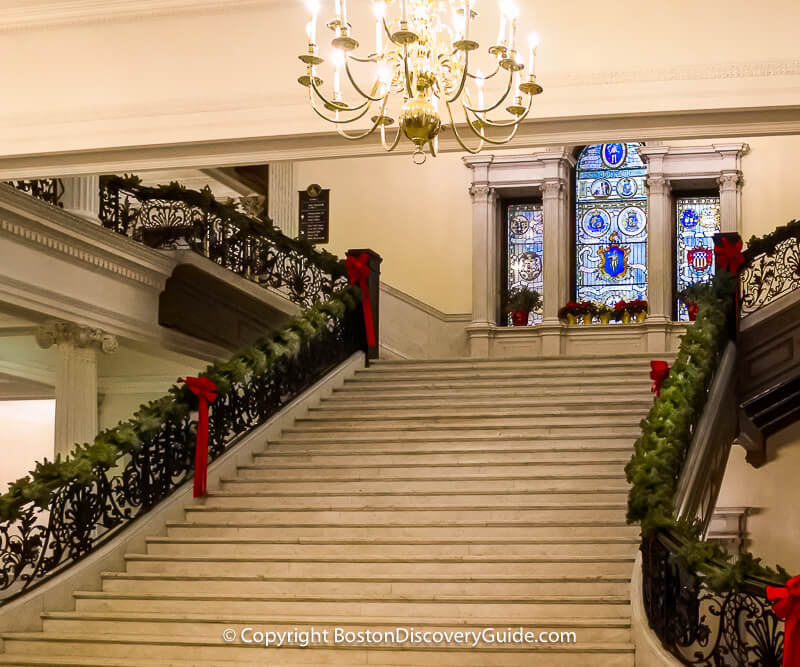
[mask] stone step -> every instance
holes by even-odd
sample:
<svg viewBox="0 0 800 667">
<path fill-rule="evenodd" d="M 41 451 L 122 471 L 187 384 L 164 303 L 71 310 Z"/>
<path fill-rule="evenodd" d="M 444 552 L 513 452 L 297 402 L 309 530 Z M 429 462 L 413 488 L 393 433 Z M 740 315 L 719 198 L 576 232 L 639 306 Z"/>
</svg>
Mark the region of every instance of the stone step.
<svg viewBox="0 0 800 667">
<path fill-rule="evenodd" d="M 206 523 L 265 524 L 291 527 L 312 524 L 328 527 L 349 526 L 395 525 L 420 526 L 448 524 L 452 522 L 473 524 L 514 523 L 524 523 L 534 525 L 544 522 L 578 522 L 585 524 L 596 522 L 624 522 L 626 507 L 622 504 L 588 504 L 573 506 L 534 506 L 497 509 L 484 507 L 434 508 L 421 507 L 400 509 L 346 508 L 336 510 L 298 509 L 291 511 L 284 509 L 274 511 L 252 507 L 240 501 L 238 506 L 200 505 L 187 508 L 185 514 L 187 522 Z"/>
<path fill-rule="evenodd" d="M 576 425 L 566 424 L 529 427 L 512 427 L 480 428 L 469 426 L 462 428 L 447 427 L 443 428 L 430 427 L 422 429 L 407 428 L 391 431 L 375 430 L 364 432 L 348 432 L 334 433 L 329 431 L 311 432 L 299 432 L 289 429 L 285 430 L 281 437 L 281 442 L 305 443 L 314 444 L 325 442 L 337 443 L 341 446 L 366 442 L 394 442 L 398 443 L 411 442 L 456 442 L 460 439 L 474 441 L 480 439 L 501 442 L 508 438 L 519 439 L 551 439 L 555 437 L 574 439 L 587 437 L 608 438 L 628 438 L 632 444 L 641 435 L 641 431 L 636 425 L 639 420 L 630 419 L 625 425 Z"/>
<path fill-rule="evenodd" d="M 462 430 L 467 429 L 505 428 L 517 427 L 538 428 L 549 426 L 578 425 L 598 426 L 605 425 L 635 425 L 648 414 L 646 410 L 635 408 L 595 409 L 578 410 L 571 413 L 567 411 L 555 414 L 546 411 L 522 413 L 494 416 L 487 413 L 457 416 L 425 417 L 418 415 L 403 417 L 391 417 L 379 414 L 365 415 L 358 417 L 325 418 L 321 417 L 297 419 L 294 426 L 283 432 L 288 433 L 313 432 L 321 431 L 334 432 L 395 431 L 393 430 L 412 431 L 449 428 Z"/>
<path fill-rule="evenodd" d="M 575 509 L 579 507 L 597 509 L 603 507 L 608 508 L 623 507 L 627 499 L 626 494 L 620 492 L 604 493 L 595 491 L 580 493 L 563 493 L 555 495 L 546 493 L 465 494 L 456 492 L 433 494 L 414 494 L 400 493 L 376 495 L 344 494 L 287 495 L 272 494 L 251 489 L 251 492 L 210 492 L 203 501 L 209 506 L 228 507 L 246 506 L 252 509 L 292 511 L 305 510 L 360 510 L 364 511 L 406 509 L 441 509 L 471 507 L 479 507 L 502 510 L 512 508 L 535 507 L 545 510 L 569 507 Z"/>
<path fill-rule="evenodd" d="M 274 452 L 271 447 L 253 457 L 254 465 L 273 466 L 295 465 L 320 466 L 385 466 L 462 464 L 514 464 L 527 465 L 533 463 L 543 465 L 569 461 L 574 464 L 611 463 L 618 464 L 621 460 L 623 466 L 629 461 L 633 451 L 633 446 L 613 449 L 591 449 L 555 451 L 504 449 L 503 444 L 499 442 L 496 449 L 439 451 L 430 449 L 411 452 L 394 449 L 378 452 L 324 451 L 320 453 L 306 453 L 307 448 L 296 448 L 294 452 Z"/>
<path fill-rule="evenodd" d="M 542 644 L 534 647 L 516 648 L 497 646 L 482 648 L 444 646 L 404 648 L 351 646 L 277 647 L 266 648 L 258 644 L 224 643 L 221 639 L 173 638 L 142 636 L 131 638 L 117 635 L 61 634 L 19 633 L 5 639 L 7 654 L 2 657 L 0 664 L 40 664 L 61 667 L 65 665 L 103 665 L 107 667 L 137 664 L 128 660 L 139 653 L 139 665 L 192 665 L 196 667 L 231 665 L 237 667 L 248 665 L 343 665 L 350 667 L 361 665 L 415 665 L 503 667 L 521 665 L 551 665 L 555 667 L 574 665 L 576 660 L 587 667 L 631 667 L 633 663 L 633 646 L 629 643 Z M 56 651 L 61 657 L 59 662 L 52 662 L 46 656 Z M 191 662 L 184 661 L 188 651 L 193 657 Z"/>
<path fill-rule="evenodd" d="M 209 595 L 200 593 L 172 594 L 129 594 L 86 591 L 74 593 L 76 611 L 115 612 L 201 613 L 212 607 L 219 614 L 230 614 L 333 615 L 351 619 L 362 616 L 445 616 L 478 619 L 501 616 L 511 618 L 545 621 L 552 618 L 591 617 L 630 617 L 630 601 L 628 595 L 589 596 L 585 595 L 478 597 L 424 595 L 399 599 L 308 596 L 254 596 Z"/>
<path fill-rule="evenodd" d="M 336 557 L 357 559 L 362 558 L 417 558 L 422 554 L 430 558 L 522 558 L 549 559 L 634 557 L 639 541 L 637 535 L 592 537 L 570 536 L 523 538 L 518 535 L 511 538 L 489 540 L 418 538 L 393 539 L 370 537 L 359 539 L 290 538 L 279 535 L 268 538 L 218 537 L 213 529 L 202 530 L 194 525 L 182 524 L 168 527 L 166 537 L 150 537 L 145 540 L 147 553 L 143 558 L 176 558 L 187 559 L 229 558 L 233 552 L 239 558 L 265 559 L 270 558 L 303 558 L 320 559 Z"/>
<path fill-rule="evenodd" d="M 383 416 L 394 419 L 404 418 L 415 419 L 466 417 L 514 417 L 522 415 L 602 414 L 620 407 L 635 408 L 645 415 L 653 401 L 652 396 L 630 396 L 622 403 L 619 396 L 598 396 L 588 401 L 579 396 L 554 398 L 545 398 L 526 400 L 515 398 L 503 401 L 502 405 L 486 399 L 454 400 L 449 403 L 438 400 L 429 405 L 407 401 L 383 404 L 377 402 L 360 405 L 355 401 L 344 404 L 340 402 L 321 402 L 320 407 L 309 408 L 309 416 L 314 419 L 324 419 L 370 420 Z"/>
<path fill-rule="evenodd" d="M 605 535 L 626 537 L 638 534 L 638 528 L 624 524 L 624 516 L 617 521 L 518 521 L 494 522 L 447 521 L 407 524 L 396 522 L 381 524 L 356 523 L 333 525 L 313 523 L 291 525 L 280 523 L 271 524 L 227 521 L 168 522 L 168 536 L 186 536 L 197 537 L 213 535 L 221 537 L 246 537 L 260 539 L 267 539 L 278 534 L 285 538 L 350 539 L 473 539 L 479 541 L 524 536 L 530 539 L 561 536 L 601 537 Z"/>
<path fill-rule="evenodd" d="M 170 576 L 214 576 L 220 573 L 234 573 L 239 576 L 260 577 L 314 577 L 323 573 L 327 578 L 376 577 L 383 578 L 483 576 L 562 576 L 566 577 L 587 576 L 622 576 L 630 578 L 633 566 L 633 555 L 602 558 L 592 556 L 536 559 L 485 557 L 474 556 L 466 559 L 444 558 L 434 559 L 428 555 L 400 559 L 390 556 L 380 559 L 357 559 L 330 556 L 316 559 L 296 557 L 292 559 L 247 558 L 241 556 L 224 558 L 196 557 L 189 559 L 183 556 L 155 556 L 144 554 L 127 554 L 125 571 L 129 574 L 144 574 Z"/>
<path fill-rule="evenodd" d="M 449 405 L 455 402 L 460 403 L 493 399 L 497 402 L 498 392 L 494 385 L 473 387 L 465 386 L 451 391 L 443 390 L 395 389 L 391 391 L 375 387 L 346 385 L 333 390 L 321 403 L 322 407 L 347 404 L 359 404 L 376 406 L 404 402 L 431 405 Z M 568 385 L 536 386 L 526 386 L 523 391 L 505 392 L 501 395 L 511 401 L 524 400 L 535 400 L 568 397 L 573 399 L 582 398 L 587 401 L 593 401 L 599 396 L 612 397 L 624 402 L 631 395 L 638 399 L 650 395 L 651 383 L 637 383 L 633 387 L 627 382 L 620 386 L 610 385 L 599 391 L 596 386 Z"/>
<path fill-rule="evenodd" d="M 612 452 L 623 455 L 629 455 L 633 450 L 634 440 L 627 438 L 600 438 L 587 436 L 579 439 L 561 438 L 515 438 L 507 437 L 498 442 L 497 438 L 472 440 L 462 438 L 451 441 L 444 440 L 431 442 L 420 441 L 402 442 L 393 441 L 385 442 L 368 442 L 350 443 L 346 447 L 335 441 L 304 444 L 277 440 L 268 444 L 262 454 L 289 454 L 310 455 L 324 453 L 330 453 L 334 455 L 443 453 L 455 455 L 472 452 L 526 452 L 537 455 L 549 455 L 566 456 L 573 453 L 586 454 Z"/>
<path fill-rule="evenodd" d="M 485 480 L 514 474 L 519 477 L 534 477 L 583 478 L 599 475 L 617 476 L 624 478 L 624 467 L 631 458 L 626 457 L 607 462 L 577 461 L 565 463 L 510 462 L 506 463 L 461 463 L 457 465 L 442 463 L 427 463 L 396 465 L 319 465 L 313 466 L 305 464 L 291 465 L 250 464 L 238 467 L 238 475 L 240 479 L 255 478 L 267 481 L 325 481 L 366 479 L 381 480 L 422 480 L 433 477 L 440 478 L 468 478 L 478 476 Z"/>
<path fill-rule="evenodd" d="M 419 476 L 408 478 L 380 479 L 370 476 L 325 481 L 313 480 L 302 477 L 286 476 L 278 481 L 274 478 L 250 476 L 222 479 L 222 490 L 245 492 L 253 489 L 272 492 L 295 492 L 299 493 L 318 492 L 350 493 L 403 492 L 410 494 L 449 491 L 461 491 L 468 493 L 479 491 L 532 491 L 544 493 L 573 492 L 590 490 L 609 491 L 613 490 L 627 492 L 628 484 L 623 474 L 617 471 L 611 474 L 566 474 L 553 475 L 530 473 L 524 476 L 516 474 L 511 469 L 507 474 L 489 479 L 480 474 L 466 474 L 444 477 L 432 472 L 426 479 Z"/>
<path fill-rule="evenodd" d="M 569 378 L 576 382 L 581 382 L 585 379 L 606 381 L 613 378 L 644 380 L 649 378 L 650 366 L 639 363 L 620 366 L 610 364 L 602 365 L 553 367 L 484 368 L 399 369 L 375 371 L 371 368 L 356 371 L 351 381 L 376 384 L 386 382 L 426 381 L 432 379 L 439 381 L 484 380 L 499 380 L 510 381 L 514 380 L 564 378 Z"/>
<path fill-rule="evenodd" d="M 96 635 L 130 635 L 172 638 L 176 637 L 206 640 L 222 636 L 223 629 L 234 628 L 239 633 L 247 627 L 285 633 L 298 629 L 302 631 L 328 629 L 331 636 L 335 627 L 340 627 L 346 632 L 369 630 L 383 632 L 401 627 L 413 627 L 421 631 L 480 632 L 488 625 L 496 628 L 519 627 L 519 620 L 499 618 L 485 619 L 483 624 L 456 618 L 406 618 L 364 617 L 357 622 L 337 617 L 328 617 L 235 616 L 221 617 L 215 614 L 198 614 L 174 616 L 150 613 L 135 613 L 47 612 L 42 615 L 45 632 Z M 574 632 L 579 644 L 586 642 L 630 642 L 630 621 L 622 618 L 569 618 L 546 621 L 546 626 L 535 627 L 534 632 Z"/>
<path fill-rule="evenodd" d="M 381 599 L 387 601 L 424 596 L 457 596 L 480 597 L 556 595 L 626 595 L 630 585 L 630 575 L 557 576 L 545 577 L 516 577 L 501 575 L 482 575 L 475 577 L 433 577 L 411 576 L 405 579 L 399 576 L 336 578 L 323 571 L 311 577 L 266 578 L 220 573 L 210 577 L 196 576 L 168 576 L 157 574 L 103 573 L 102 592 L 132 594 L 190 594 L 200 590 L 206 595 L 286 597 L 332 597 L 343 596 L 349 599 Z"/>
<path fill-rule="evenodd" d="M 506 391 L 523 391 L 528 388 L 570 387 L 593 393 L 602 390 L 607 386 L 614 383 L 626 387 L 630 393 L 647 390 L 653 385 L 646 372 L 638 372 L 627 375 L 621 375 L 611 372 L 607 374 L 578 376 L 559 375 L 539 377 L 530 375 L 519 377 L 499 374 L 495 377 L 487 376 L 474 379 L 467 375 L 450 379 L 433 376 L 429 378 L 418 378 L 410 375 L 408 379 L 390 379 L 380 382 L 369 381 L 364 378 L 355 379 L 351 378 L 346 379 L 340 391 L 345 392 L 349 390 L 365 392 L 377 391 L 386 392 L 413 389 L 418 391 L 435 393 L 440 391 L 464 389 L 468 391 L 490 388 Z"/>
<path fill-rule="evenodd" d="M 545 368 L 549 367 L 562 368 L 579 365 L 584 367 L 595 366 L 613 367 L 642 366 L 649 369 L 649 362 L 656 357 L 651 353 L 631 353 L 623 355 L 589 355 L 573 356 L 498 358 L 494 359 L 458 358 L 434 359 L 377 359 L 370 362 L 369 371 L 376 373 L 401 369 L 408 370 L 442 370 L 460 368 L 475 369 L 492 368 L 505 369 L 528 368 Z M 671 362 L 675 357 L 674 353 L 659 353 L 658 358 Z"/>
</svg>

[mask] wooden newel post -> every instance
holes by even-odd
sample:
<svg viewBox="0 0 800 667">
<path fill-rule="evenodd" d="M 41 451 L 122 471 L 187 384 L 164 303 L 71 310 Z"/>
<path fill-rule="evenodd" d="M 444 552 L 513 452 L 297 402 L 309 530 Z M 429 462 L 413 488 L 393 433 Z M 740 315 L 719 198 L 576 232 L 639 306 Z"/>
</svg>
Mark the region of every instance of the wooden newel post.
<svg viewBox="0 0 800 667">
<path fill-rule="evenodd" d="M 738 232 L 721 232 L 714 234 L 714 242 L 716 269 L 725 268 L 735 274 L 736 286 L 734 310 L 734 315 L 730 333 L 733 340 L 737 340 L 740 320 L 740 315 L 741 291 L 739 277 L 741 266 L 735 263 L 731 265 L 720 267 L 720 257 L 718 253 L 721 251 L 727 251 L 724 255 L 730 255 L 734 248 L 741 250 L 742 239 Z"/>
<path fill-rule="evenodd" d="M 368 255 L 368 264 L 370 271 L 369 277 L 367 283 L 367 288 L 372 310 L 372 316 L 375 335 L 375 345 L 367 347 L 367 359 L 377 359 L 379 356 L 380 337 L 379 332 L 379 323 L 380 273 L 380 268 L 382 261 L 381 256 L 371 249 L 351 249 L 346 252 L 346 256 L 360 258 L 362 254 Z"/>
</svg>

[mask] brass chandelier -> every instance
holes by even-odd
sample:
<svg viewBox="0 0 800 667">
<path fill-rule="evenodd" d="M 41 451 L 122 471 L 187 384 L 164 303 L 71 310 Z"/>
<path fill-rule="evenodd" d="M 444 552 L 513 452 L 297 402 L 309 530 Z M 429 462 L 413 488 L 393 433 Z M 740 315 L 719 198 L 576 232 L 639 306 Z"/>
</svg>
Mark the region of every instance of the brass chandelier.
<svg viewBox="0 0 800 667">
<path fill-rule="evenodd" d="M 438 136 L 443 127 L 440 105 L 447 111 L 445 121 L 464 150 L 477 154 L 486 144 L 502 145 L 511 141 L 531 108 L 533 97 L 543 92 L 535 77 L 535 62 L 538 38 L 534 32 L 529 38 L 527 75 L 517 44 L 518 10 L 510 1 L 501 3 L 497 42 L 489 47 L 493 71 L 484 75 L 480 70 L 470 71 L 470 55 L 480 44 L 471 37 L 471 25 L 477 17 L 473 0 L 400 0 L 399 15 L 393 18 L 386 16 L 395 0 L 374 0 L 373 7 L 375 22 L 375 49 L 363 58 L 353 54 L 360 44 L 352 35 L 345 0 L 335 0 L 335 17 L 326 24 L 333 33 L 332 46 L 333 83 L 332 94 L 325 95 L 319 69 L 325 61 L 319 54 L 317 39 L 319 0 L 308 0 L 312 18 L 307 25 L 308 52 L 298 57 L 306 66 L 306 73 L 297 80 L 307 88 L 312 109 L 322 118 L 335 124 L 340 135 L 349 140 L 359 140 L 378 130 L 384 150 L 394 151 L 403 134 L 415 144 L 413 159 L 418 165 L 425 162 L 425 146 L 435 158 L 438 148 Z M 488 105 L 484 98 L 484 84 L 495 77 L 507 78 L 502 96 Z M 462 117 L 475 145 L 469 146 L 459 132 L 452 107 L 461 106 Z M 351 104 L 343 99 L 342 80 L 345 75 L 359 100 Z M 370 119 L 370 128 L 349 133 L 344 128 L 366 116 Z M 489 119 L 489 113 L 497 110 L 507 101 L 505 120 Z M 397 126 L 395 136 L 387 141 L 387 132 L 396 123 L 391 105 L 396 108 Z M 505 136 L 488 136 L 489 128 L 501 128 Z M 369 80 L 364 86 L 359 80 Z"/>
</svg>

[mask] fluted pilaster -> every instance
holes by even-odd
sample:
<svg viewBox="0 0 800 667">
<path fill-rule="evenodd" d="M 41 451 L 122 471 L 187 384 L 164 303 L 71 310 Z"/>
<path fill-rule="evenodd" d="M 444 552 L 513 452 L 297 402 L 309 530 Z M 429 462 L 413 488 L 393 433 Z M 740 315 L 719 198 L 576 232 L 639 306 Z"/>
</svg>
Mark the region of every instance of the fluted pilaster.
<svg viewBox="0 0 800 667">
<path fill-rule="evenodd" d="M 282 230 L 285 235 L 296 239 L 299 233 L 298 210 L 298 199 L 297 188 L 295 184 L 295 173 L 293 161 L 270 162 L 268 170 L 269 187 L 268 192 L 268 213 L 274 224 Z"/>
<path fill-rule="evenodd" d="M 61 178 L 64 188 L 62 199 L 64 210 L 80 216 L 91 222 L 99 224 L 100 194 L 99 176 L 95 175 Z"/>
</svg>

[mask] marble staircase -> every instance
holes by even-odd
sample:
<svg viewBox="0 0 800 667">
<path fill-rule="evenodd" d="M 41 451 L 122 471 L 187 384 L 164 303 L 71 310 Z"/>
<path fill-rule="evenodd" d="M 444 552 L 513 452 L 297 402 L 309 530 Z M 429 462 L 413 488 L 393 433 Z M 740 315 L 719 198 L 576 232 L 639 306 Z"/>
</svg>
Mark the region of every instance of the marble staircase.
<svg viewBox="0 0 800 667">
<path fill-rule="evenodd" d="M 630 581 L 637 544 L 637 528 L 625 525 L 626 482 L 623 474 L 642 418 L 651 403 L 648 356 L 524 360 L 386 361 L 360 372 L 244 466 L 201 501 L 187 508 L 183 520 L 169 523 L 165 534 L 149 537 L 144 553 L 128 553 L 125 571 L 105 573 L 98 591 L 75 591 L 73 610 L 44 612 L 43 632 L 4 634 L 0 665 L 203 667 L 258 665 L 303 665 L 633 667 L 635 658 L 630 631 Z M 576 633 L 574 642 L 443 644 L 333 644 L 333 630 L 347 632 L 395 630 L 479 632 L 485 628 Z M 285 632 L 312 628 L 330 631 L 330 645 L 268 647 L 242 641 L 242 629 Z M 235 630 L 236 640 L 223 642 L 224 630 Z"/>
</svg>

